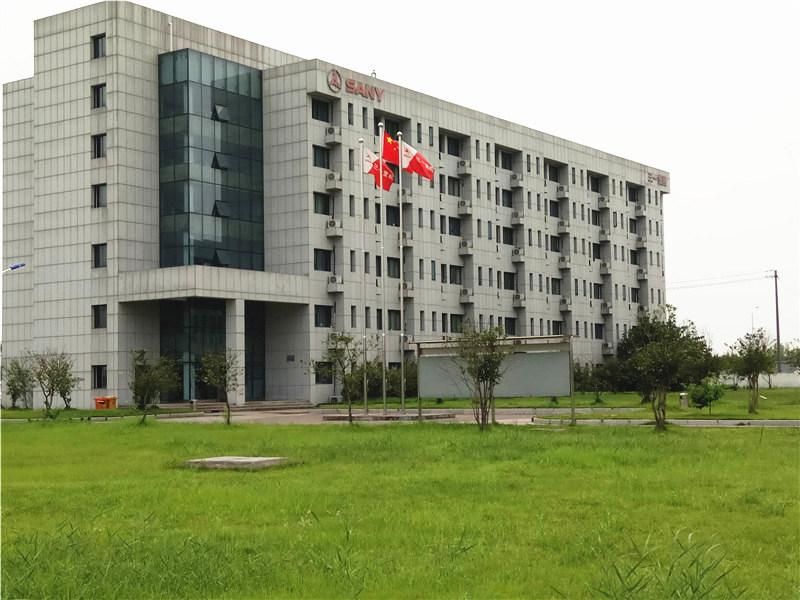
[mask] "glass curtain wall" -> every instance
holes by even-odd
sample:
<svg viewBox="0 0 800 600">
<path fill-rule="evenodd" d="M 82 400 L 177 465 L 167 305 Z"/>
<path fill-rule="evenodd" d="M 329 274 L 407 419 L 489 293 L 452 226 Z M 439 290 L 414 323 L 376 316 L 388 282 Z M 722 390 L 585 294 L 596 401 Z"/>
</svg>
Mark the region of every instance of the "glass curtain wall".
<svg viewBox="0 0 800 600">
<path fill-rule="evenodd" d="M 259 70 L 191 50 L 186 49 L 159 55 L 160 219 L 160 267 L 198 264 L 245 269 L 264 270 L 264 261 L 262 82 Z"/>
</svg>

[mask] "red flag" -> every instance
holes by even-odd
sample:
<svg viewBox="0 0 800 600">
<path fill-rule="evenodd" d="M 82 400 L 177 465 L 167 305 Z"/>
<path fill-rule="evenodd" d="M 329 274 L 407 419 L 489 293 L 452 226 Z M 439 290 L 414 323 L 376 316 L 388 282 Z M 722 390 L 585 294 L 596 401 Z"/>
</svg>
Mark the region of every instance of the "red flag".
<svg viewBox="0 0 800 600">
<path fill-rule="evenodd" d="M 384 191 L 389 191 L 394 181 L 394 176 L 392 171 L 388 166 L 385 161 L 379 161 L 379 157 L 369 150 L 365 148 L 364 155 L 364 161 L 362 167 L 363 173 L 373 175 L 376 187 L 381 184 L 380 166 L 382 166 L 383 175 L 382 176 L 382 182 Z"/>
<path fill-rule="evenodd" d="M 433 180 L 434 176 L 434 169 L 427 159 L 420 153 L 411 146 L 407 144 L 403 144 L 403 158 L 402 163 L 403 169 L 409 172 L 415 173 L 428 180 Z"/>
<path fill-rule="evenodd" d="M 398 143 L 386 132 L 384 130 L 384 136 L 382 153 L 382 157 L 384 161 L 397 165 L 400 164 Z"/>
</svg>

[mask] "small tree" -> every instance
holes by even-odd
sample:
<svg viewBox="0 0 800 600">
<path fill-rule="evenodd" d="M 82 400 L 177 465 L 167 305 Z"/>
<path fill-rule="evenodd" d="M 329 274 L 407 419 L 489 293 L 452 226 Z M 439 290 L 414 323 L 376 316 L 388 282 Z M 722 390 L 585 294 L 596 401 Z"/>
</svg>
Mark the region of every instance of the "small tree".
<svg viewBox="0 0 800 600">
<path fill-rule="evenodd" d="M 790 365 L 793 369 L 798 370 L 800 369 L 800 342 L 795 341 L 794 343 L 786 344 L 782 349 L 782 357 L 784 362 Z"/>
<path fill-rule="evenodd" d="M 346 334 L 337 332 L 330 335 L 328 339 L 328 346 L 321 361 L 313 363 L 312 371 L 330 378 L 330 380 L 339 382 L 342 396 L 348 406 L 348 423 L 353 424 L 352 401 L 361 394 L 363 383 L 363 343 Z"/>
<path fill-rule="evenodd" d="M 706 377 L 698 384 L 688 386 L 687 392 L 694 406 L 701 408 L 708 406 L 709 414 L 711 413 L 711 405 L 718 400 L 724 395 L 724 388 L 720 382 L 715 378 L 711 377 Z"/>
<path fill-rule="evenodd" d="M 231 425 L 231 409 L 229 401 L 229 393 L 235 393 L 239 388 L 240 367 L 237 354 L 230 350 L 226 352 L 208 353 L 202 356 L 201 361 L 200 379 L 206 384 L 212 386 L 217 390 L 218 400 L 225 402 L 226 408 L 225 423 Z"/>
<path fill-rule="evenodd" d="M 27 408 L 28 397 L 32 392 L 34 384 L 33 373 L 30 366 L 30 361 L 24 357 L 10 359 L 8 362 L 2 365 L 2 378 L 6 384 L 6 389 L 8 394 L 11 398 L 11 408 L 17 408 L 17 402 L 21 400 L 24 408 Z"/>
<path fill-rule="evenodd" d="M 677 323 L 674 308 L 667 306 L 662 316 L 645 314 L 629 332 L 639 341 L 646 340 L 627 360 L 633 378 L 637 383 L 643 398 L 649 397 L 654 414 L 656 431 L 666 430 L 666 397 L 668 390 L 698 381 L 706 374 L 697 365 L 709 365 L 711 352 L 705 339 L 698 335 L 692 322 L 681 326 Z M 635 330 L 641 326 L 646 330 L 640 333 Z"/>
<path fill-rule="evenodd" d="M 142 413 L 140 424 L 145 424 L 146 417 L 149 409 L 161 394 L 177 389 L 180 385 L 175 361 L 167 357 L 160 357 L 157 363 L 151 363 L 145 350 L 136 350 L 132 352 L 133 367 L 129 384 L 135 406 Z"/>
<path fill-rule="evenodd" d="M 42 353 L 33 353 L 29 355 L 31 363 L 31 369 L 34 380 L 42 392 L 45 413 L 46 417 L 52 417 L 52 404 L 57 393 L 64 400 L 66 408 L 70 408 L 70 395 L 79 380 L 72 375 L 72 362 L 69 356 L 63 353 L 46 352 Z"/>
<path fill-rule="evenodd" d="M 72 359 L 66 355 L 61 353 L 53 356 L 52 360 L 53 362 L 52 368 L 55 379 L 55 388 L 56 392 L 61 398 L 64 403 L 66 409 L 71 409 L 71 397 L 72 393 L 77 387 L 81 379 L 72 373 L 73 366 Z"/>
<path fill-rule="evenodd" d="M 748 407 L 748 413 L 753 414 L 757 413 L 759 392 L 759 378 L 762 373 L 770 372 L 774 367 L 774 356 L 770 349 L 766 333 L 763 329 L 759 328 L 737 340 L 732 346 L 732 350 L 736 358 L 732 367 L 737 375 L 747 380 L 751 391 Z"/>
<path fill-rule="evenodd" d="M 484 331 L 476 331 L 469 321 L 464 324 L 463 335 L 455 340 L 456 354 L 454 358 L 463 379 L 472 394 L 472 406 L 475 419 L 481 432 L 488 427 L 490 410 L 494 421 L 494 391 L 496 386 L 502 379 L 504 372 L 504 364 L 510 352 L 510 346 L 504 342 L 506 337 L 502 328 L 491 328 Z"/>
</svg>

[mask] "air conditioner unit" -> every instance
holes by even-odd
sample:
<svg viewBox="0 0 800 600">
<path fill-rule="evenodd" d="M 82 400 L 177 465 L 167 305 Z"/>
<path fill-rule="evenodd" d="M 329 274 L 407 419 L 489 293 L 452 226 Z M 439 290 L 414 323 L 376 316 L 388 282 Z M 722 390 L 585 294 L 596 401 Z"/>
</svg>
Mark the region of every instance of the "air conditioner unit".
<svg viewBox="0 0 800 600">
<path fill-rule="evenodd" d="M 326 180 L 329 181 L 336 181 L 337 179 L 337 173 L 333 172 L 329 172 L 326 176 Z"/>
<path fill-rule="evenodd" d="M 326 133 L 329 134 L 335 134 L 336 132 L 336 128 L 332 126 L 330 126 L 326 128 Z"/>
<path fill-rule="evenodd" d="M 333 219 L 332 219 L 328 221 L 327 226 L 330 227 L 337 227 L 338 223 L 337 220 Z"/>
<path fill-rule="evenodd" d="M 512 173 L 511 176 L 511 180 L 514 181 L 520 181 L 523 179 L 523 175 L 519 173 Z"/>
<path fill-rule="evenodd" d="M 458 162 L 458 166 L 461 167 L 466 167 L 468 163 L 467 162 L 466 160 L 459 160 Z"/>
<path fill-rule="evenodd" d="M 465 200 L 459 200 L 458 205 L 459 207 L 463 207 L 467 206 L 467 201 Z"/>
<path fill-rule="evenodd" d="M 463 288 L 460 291 L 460 295 L 463 296 L 468 296 L 472 295 L 472 291 L 471 289 Z"/>
<path fill-rule="evenodd" d="M 459 244 L 459 247 L 462 248 L 467 248 L 470 246 L 470 242 L 466 240 L 462 240 Z"/>
<path fill-rule="evenodd" d="M 603 269 L 610 269 L 611 266 L 610 263 L 604 261 L 600 263 L 600 268 Z"/>
<path fill-rule="evenodd" d="M 339 276 L 333 275 L 329 277 L 329 283 L 338 283 L 340 280 Z"/>
<path fill-rule="evenodd" d="M 521 215 L 520 211 L 512 211 L 512 218 L 521 218 L 522 215 Z"/>
<path fill-rule="evenodd" d="M 511 251 L 514 256 L 518 256 L 523 255 L 523 249 L 521 248 L 515 248 Z"/>
<path fill-rule="evenodd" d="M 523 294 L 515 293 L 513 296 L 513 300 L 520 300 L 524 299 L 524 295 Z"/>
<path fill-rule="evenodd" d="M 613 349 L 613 344 L 610 342 L 604 342 L 603 344 L 603 348 L 608 349 Z"/>
<path fill-rule="evenodd" d="M 567 192 L 569 188 L 568 187 L 567 185 L 558 185 L 556 189 L 557 189 L 557 192 Z"/>
<path fill-rule="evenodd" d="M 328 401 L 330 403 L 337 403 L 337 404 L 341 402 L 341 397 L 337 395 L 333 395 L 329 396 Z"/>
</svg>

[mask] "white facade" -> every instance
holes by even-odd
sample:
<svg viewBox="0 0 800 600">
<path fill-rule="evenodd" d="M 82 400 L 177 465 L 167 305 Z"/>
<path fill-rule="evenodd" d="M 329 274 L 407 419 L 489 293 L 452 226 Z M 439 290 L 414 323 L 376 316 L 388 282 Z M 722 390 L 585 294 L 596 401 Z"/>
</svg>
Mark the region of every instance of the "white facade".
<svg viewBox="0 0 800 600">
<path fill-rule="evenodd" d="M 376 121 L 383 120 L 402 129 L 404 139 L 427 157 L 436 170 L 434 183 L 403 173 L 404 330 L 415 341 L 450 336 L 455 314 L 478 325 L 502 324 L 518 335 L 573 334 L 576 360 L 595 363 L 614 352 L 615 343 L 636 321 L 638 311 L 664 302 L 663 195 L 669 191 L 667 173 L 316 60 L 307 61 L 129 3 L 105 2 L 36 21 L 34 77 L 4 85 L 4 262 L 27 262 L 27 269 L 4 280 L 3 357 L 50 349 L 71 353 L 83 382 L 73 405 L 88 408 L 94 396 L 116 394 L 125 402 L 131 349 L 160 350 L 160 300 L 213 297 L 226 302 L 225 345 L 245 355 L 245 302 L 264 302 L 266 386 L 263 399 L 323 401 L 334 392 L 332 385 L 316 384 L 308 365 L 321 357 L 331 330 L 362 333 L 365 289 L 370 315 L 369 334 L 376 334 L 377 311 L 385 306 L 392 325 L 400 305 L 400 280 L 385 258 L 400 258 L 399 227 L 383 223 L 384 251 L 375 217 L 376 191 L 369 176 L 364 181 L 370 217 L 365 221 L 359 164 L 359 137 L 377 153 Z M 159 269 L 159 109 L 158 54 L 188 48 L 262 70 L 264 177 L 264 272 L 195 265 Z M 333 327 L 315 327 L 315 306 L 333 306 Z M 314 249 L 332 251 L 331 271 L 315 271 Z M 106 183 L 107 206 L 92 208 L 92 184 Z M 106 134 L 106 157 L 91 159 L 92 135 Z M 400 361 L 400 331 L 390 330 L 388 361 Z M 332 215 L 315 213 L 314 192 L 329 194 Z M 106 267 L 93 268 L 92 244 L 107 244 Z M 106 365 L 106 389 L 92 389 L 92 366 Z M 105 57 L 91 58 L 91 38 L 105 33 Z M 92 109 L 92 87 L 105 83 L 106 106 Z M 106 327 L 93 328 L 92 306 L 107 306 Z M 313 99 L 330 107 L 328 122 L 312 118 Z M 327 153 L 328 168 L 314 166 L 314 145 Z M 396 185 L 382 197 L 387 206 L 400 207 Z M 384 256 L 385 288 L 376 273 L 375 256 Z M 342 77 L 341 90 L 328 84 L 332 69 Z M 364 251 L 369 253 L 369 273 L 364 274 Z"/>
</svg>

